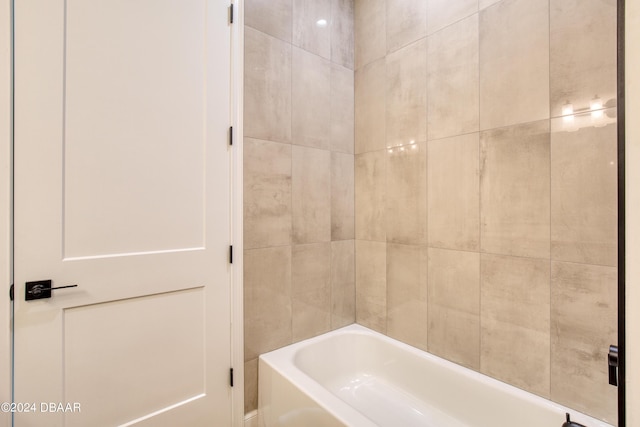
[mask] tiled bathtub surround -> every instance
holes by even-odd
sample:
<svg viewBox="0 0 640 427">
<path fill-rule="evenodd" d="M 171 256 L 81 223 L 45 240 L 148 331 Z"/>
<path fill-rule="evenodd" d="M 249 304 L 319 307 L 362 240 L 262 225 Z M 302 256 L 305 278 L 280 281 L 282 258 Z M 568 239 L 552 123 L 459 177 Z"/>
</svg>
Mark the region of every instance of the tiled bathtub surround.
<svg viewBox="0 0 640 427">
<path fill-rule="evenodd" d="M 606 354 L 609 344 L 616 344 L 616 142 L 615 77 L 615 0 L 355 0 L 355 154 L 356 322 L 491 376 L 615 424 L 616 389 L 606 383 Z M 589 110 L 601 103 L 603 110 Z"/>
<path fill-rule="evenodd" d="M 257 407 L 257 357 L 264 352 L 355 322 L 354 123 L 354 65 L 353 0 L 245 0 L 244 209 L 245 411 L 249 412 Z"/>
</svg>

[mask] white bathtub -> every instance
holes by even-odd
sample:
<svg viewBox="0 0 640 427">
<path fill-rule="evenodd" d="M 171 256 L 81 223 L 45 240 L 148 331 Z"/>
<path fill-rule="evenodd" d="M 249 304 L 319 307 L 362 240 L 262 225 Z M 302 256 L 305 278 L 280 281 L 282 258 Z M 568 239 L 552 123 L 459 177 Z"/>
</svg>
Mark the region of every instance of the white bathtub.
<svg viewBox="0 0 640 427">
<path fill-rule="evenodd" d="M 514 427 L 561 427 L 565 420 L 565 413 L 569 411 L 572 420 L 590 427 L 612 427 L 606 423 L 572 410 L 414 348 L 358 325 L 353 325 L 259 356 L 259 402 L 258 419 L 260 427 L 326 427 L 339 426 L 362 427 Z"/>
</svg>

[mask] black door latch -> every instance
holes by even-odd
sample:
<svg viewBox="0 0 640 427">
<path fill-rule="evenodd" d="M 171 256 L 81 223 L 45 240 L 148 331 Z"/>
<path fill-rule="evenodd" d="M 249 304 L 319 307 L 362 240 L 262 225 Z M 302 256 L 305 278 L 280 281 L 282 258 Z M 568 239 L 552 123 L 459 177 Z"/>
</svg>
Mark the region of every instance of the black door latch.
<svg viewBox="0 0 640 427">
<path fill-rule="evenodd" d="M 618 347 L 614 345 L 610 345 L 609 349 L 608 358 L 608 370 L 609 384 L 614 386 L 618 386 L 618 369 L 619 365 L 618 356 Z"/>
<path fill-rule="evenodd" d="M 44 280 L 38 281 L 26 282 L 25 291 L 25 300 L 28 301 L 40 299 L 51 298 L 52 292 L 53 290 L 76 287 L 78 286 L 77 284 L 57 287 L 52 287 L 52 280 Z"/>
</svg>

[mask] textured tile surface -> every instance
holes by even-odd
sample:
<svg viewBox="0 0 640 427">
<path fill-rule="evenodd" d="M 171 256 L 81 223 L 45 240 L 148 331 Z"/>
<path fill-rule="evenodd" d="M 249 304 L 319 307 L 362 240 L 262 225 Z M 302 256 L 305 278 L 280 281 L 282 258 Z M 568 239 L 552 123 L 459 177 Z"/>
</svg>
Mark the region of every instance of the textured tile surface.
<svg viewBox="0 0 640 427">
<path fill-rule="evenodd" d="M 331 316 L 331 243 L 322 243 L 292 246 L 292 337 L 295 342 L 321 334 L 330 330 Z"/>
<path fill-rule="evenodd" d="M 478 251 L 480 243 L 479 188 L 479 133 L 475 133 L 434 141 L 429 141 L 427 157 L 428 161 L 428 175 L 427 179 L 428 187 L 428 237 L 429 245 L 434 247 L 474 251 Z"/>
<path fill-rule="evenodd" d="M 386 0 L 355 0 L 355 22 L 354 26 L 355 40 L 355 65 L 357 69 L 376 60 L 384 57 L 386 53 Z"/>
<path fill-rule="evenodd" d="M 244 250 L 244 306 L 245 362 L 256 358 L 261 354 L 292 343 L 291 314 L 291 246 L 281 246 L 272 248 Z"/>
<path fill-rule="evenodd" d="M 429 248 L 428 256 L 429 312 L 428 332 L 429 336 L 429 352 L 476 370 L 480 369 L 480 254 L 475 252 L 464 252 Z"/>
<path fill-rule="evenodd" d="M 354 206 L 355 202 L 354 191 L 354 156 L 350 154 L 331 152 L 331 240 L 347 240 L 354 239 L 355 235 L 355 213 Z"/>
<path fill-rule="evenodd" d="M 617 9 L 615 1 L 589 0 L 550 0 L 550 56 L 551 112 L 552 116 L 562 115 L 562 106 L 568 101 L 573 105 L 574 111 L 590 107 L 591 100 L 598 95 L 604 105 L 611 107 L 616 105 L 616 13 Z"/>
<path fill-rule="evenodd" d="M 417 40 L 426 36 L 427 18 L 427 8 L 426 1 L 404 0 L 386 0 L 386 14 L 387 52 L 392 52 Z"/>
<path fill-rule="evenodd" d="M 332 309 L 331 320 L 331 328 L 334 329 L 349 325 L 355 322 L 355 240 L 331 241 L 331 305 Z"/>
<path fill-rule="evenodd" d="M 386 207 L 385 211 L 386 223 L 386 237 L 388 242 L 411 244 L 427 244 L 427 238 L 427 147 L 425 142 L 390 149 L 386 151 L 387 171 Z"/>
<path fill-rule="evenodd" d="M 386 196 L 386 150 L 355 155 L 355 223 L 356 239 L 386 241 L 386 225 L 385 218 Z"/>
<path fill-rule="evenodd" d="M 427 0 L 427 31 L 429 35 L 435 32 L 475 13 L 478 11 L 478 0 L 459 0 L 455 1 L 445 0 Z"/>
<path fill-rule="evenodd" d="M 245 138 L 244 143 L 244 204 L 244 249 L 282 245 L 287 245 L 291 243 L 291 145 Z"/>
<path fill-rule="evenodd" d="M 244 136 L 280 142 L 291 142 L 291 75 L 292 53 L 291 45 L 245 26 L 244 92 Z"/>
<path fill-rule="evenodd" d="M 247 413 L 257 409 L 258 405 L 258 359 L 253 359 L 244 363 L 244 411 Z"/>
<path fill-rule="evenodd" d="M 389 147 L 418 142 L 426 141 L 427 87 L 425 76 L 427 68 L 426 39 L 422 39 L 386 56 L 386 145 Z"/>
<path fill-rule="evenodd" d="M 331 63 L 331 94 L 330 99 L 331 109 L 330 113 L 331 131 L 330 138 L 331 136 L 330 149 L 333 151 L 338 151 L 348 153 L 354 153 L 354 140 L 355 112 L 354 89 L 354 72 L 348 69 Z"/>
<path fill-rule="evenodd" d="M 386 243 L 360 240 L 356 240 L 356 322 L 364 326 L 382 333 L 386 333 L 387 313 L 386 253 Z"/>
<path fill-rule="evenodd" d="M 245 25 L 290 43 L 292 38 L 292 0 L 245 0 L 244 5 L 244 13 Z"/>
<path fill-rule="evenodd" d="M 550 387 L 550 264 L 548 260 L 542 260 L 481 254 L 481 372 L 544 397 L 549 397 Z"/>
<path fill-rule="evenodd" d="M 609 345 L 617 343 L 617 269 L 613 267 L 594 266 L 579 264 L 553 262 L 551 272 L 552 300 L 551 311 L 551 398 L 558 402 L 604 420 L 615 425 L 617 421 L 617 389 L 608 384 L 607 356 Z"/>
<path fill-rule="evenodd" d="M 549 9 L 547 1 L 533 0 L 505 0 L 480 12 L 480 129 L 488 129 L 549 118 Z"/>
<path fill-rule="evenodd" d="M 617 129 L 615 121 L 603 127 L 583 127 L 577 131 L 569 132 L 562 130 L 566 119 L 561 118 L 552 120 L 551 152 L 551 259 L 566 261 L 613 266 L 617 266 Z M 615 110 L 609 110 L 609 114 L 614 115 Z"/>
<path fill-rule="evenodd" d="M 320 242 L 327 242 L 331 240 L 331 183 L 330 152 L 306 147 L 292 146 L 292 191 L 293 243 L 298 244 Z"/>
<path fill-rule="evenodd" d="M 427 246 L 405 245 L 387 243 L 387 335 L 416 347 L 427 351 Z"/>
<path fill-rule="evenodd" d="M 380 59 L 356 71 L 355 78 L 355 152 L 360 153 L 379 150 L 385 148 L 386 142 L 385 110 L 386 76 L 384 59 Z"/>
<path fill-rule="evenodd" d="M 473 132 L 479 130 L 479 78 L 478 15 L 475 14 L 442 30 L 428 37 L 428 72 L 427 76 L 428 88 L 428 136 L 430 140 Z"/>
<path fill-rule="evenodd" d="M 292 39 L 294 46 L 296 46 L 327 59 L 331 59 L 331 0 L 293 0 L 293 35 Z"/>
<path fill-rule="evenodd" d="M 326 129 L 330 129 L 331 109 L 331 65 L 329 61 L 318 56 L 294 47 L 293 52 L 292 93 L 292 143 L 316 148 L 329 149 L 331 135 Z"/>
<path fill-rule="evenodd" d="M 481 239 L 482 251 L 499 254 L 544 258 L 550 258 L 550 163 L 549 121 L 540 121 L 533 123 L 494 130 L 481 133 L 480 169 L 481 189 Z"/>
<path fill-rule="evenodd" d="M 354 0 L 331 0 L 331 61 L 353 70 L 354 66 Z"/>
</svg>

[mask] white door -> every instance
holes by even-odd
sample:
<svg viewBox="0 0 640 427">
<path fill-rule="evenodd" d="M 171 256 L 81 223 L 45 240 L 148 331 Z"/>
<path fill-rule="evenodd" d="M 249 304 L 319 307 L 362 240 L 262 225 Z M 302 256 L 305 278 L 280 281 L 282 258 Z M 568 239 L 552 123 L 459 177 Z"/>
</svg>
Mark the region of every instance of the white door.
<svg viewBox="0 0 640 427">
<path fill-rule="evenodd" d="M 20 0 L 15 3 L 15 399 L 18 405 L 14 426 L 231 426 L 231 394 L 229 386 L 230 350 L 230 150 L 227 139 L 230 116 L 230 28 L 227 22 L 227 0 Z M 55 289 L 51 298 L 25 301 L 25 283 L 49 279 L 54 287 L 77 284 L 76 288 Z"/>
</svg>

